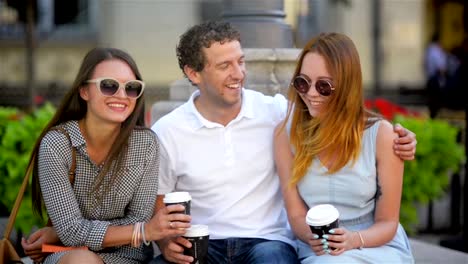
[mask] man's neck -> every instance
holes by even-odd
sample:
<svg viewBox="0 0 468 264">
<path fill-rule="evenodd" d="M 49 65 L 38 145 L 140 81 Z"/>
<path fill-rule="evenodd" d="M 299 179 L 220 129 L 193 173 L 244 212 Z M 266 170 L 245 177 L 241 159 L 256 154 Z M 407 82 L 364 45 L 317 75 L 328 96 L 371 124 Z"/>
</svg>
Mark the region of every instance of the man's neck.
<svg viewBox="0 0 468 264">
<path fill-rule="evenodd" d="M 205 98 L 199 96 L 194 99 L 194 103 L 195 107 L 200 114 L 206 119 L 212 122 L 218 123 L 224 126 L 228 124 L 237 117 L 240 112 L 241 108 L 241 103 L 234 105 L 228 105 L 214 104 L 207 100 L 202 100 Z"/>
</svg>

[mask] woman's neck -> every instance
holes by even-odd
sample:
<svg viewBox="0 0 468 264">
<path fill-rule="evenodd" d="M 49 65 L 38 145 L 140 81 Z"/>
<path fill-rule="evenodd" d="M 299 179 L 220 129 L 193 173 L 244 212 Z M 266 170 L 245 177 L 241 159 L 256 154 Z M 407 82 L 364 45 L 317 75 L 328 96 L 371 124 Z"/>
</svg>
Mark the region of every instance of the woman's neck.
<svg viewBox="0 0 468 264">
<path fill-rule="evenodd" d="M 86 142 L 88 154 L 93 162 L 97 164 L 102 164 L 106 160 L 110 150 L 116 139 L 120 131 L 120 124 L 112 124 L 101 122 L 96 122 L 86 117 L 79 121 L 79 126 L 82 134 Z"/>
</svg>

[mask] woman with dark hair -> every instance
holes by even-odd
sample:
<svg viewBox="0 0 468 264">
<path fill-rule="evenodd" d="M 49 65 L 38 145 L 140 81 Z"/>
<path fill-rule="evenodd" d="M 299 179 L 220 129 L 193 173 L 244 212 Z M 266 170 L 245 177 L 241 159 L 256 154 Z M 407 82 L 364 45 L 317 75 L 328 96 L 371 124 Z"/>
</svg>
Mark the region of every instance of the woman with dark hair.
<svg viewBox="0 0 468 264">
<path fill-rule="evenodd" d="M 28 240 L 23 239 L 22 243 L 26 253 L 35 261 L 42 260 L 42 255 L 38 250 L 43 243 L 61 243 L 65 246 L 78 247 L 86 246 L 90 250 L 69 250 L 52 254 L 45 258 L 45 263 L 137 263 L 144 260 L 143 245 L 150 241 L 184 234 L 185 228 L 189 227 L 190 217 L 182 214 L 169 214 L 183 209 L 182 205 L 170 206 L 152 216 L 158 187 L 159 143 L 155 134 L 144 126 L 144 83 L 133 59 L 126 53 L 118 49 L 106 48 L 95 48 L 85 56 L 71 89 L 64 98 L 54 117 L 42 132 L 34 147 L 28 168 L 32 169 L 33 187 L 33 203 L 35 211 L 42 216 L 44 206 L 54 228 L 48 227 L 44 228 L 31 235 Z"/>
<path fill-rule="evenodd" d="M 290 101 L 287 120 L 278 126 L 275 139 L 275 159 L 290 224 L 298 240 L 298 255 L 302 263 L 412 263 L 413 259 L 406 234 L 399 222 L 399 214 L 403 175 L 403 162 L 392 150 L 393 141 L 398 137 L 394 132 L 391 124 L 377 115 L 367 111 L 364 107 L 361 66 L 357 50 L 351 39 L 344 35 L 335 33 L 326 33 L 314 38 L 307 43 L 300 55 L 288 94 Z M 340 226 L 319 238 L 319 234 L 313 234 L 306 222 L 307 209 L 320 204 L 331 204 L 338 209 Z"/>
</svg>

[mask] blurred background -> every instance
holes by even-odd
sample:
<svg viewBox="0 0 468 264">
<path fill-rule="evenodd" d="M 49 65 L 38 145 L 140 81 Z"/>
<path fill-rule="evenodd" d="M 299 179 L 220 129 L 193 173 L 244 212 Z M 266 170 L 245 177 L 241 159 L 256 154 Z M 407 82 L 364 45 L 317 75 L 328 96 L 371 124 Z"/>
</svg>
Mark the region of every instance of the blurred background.
<svg viewBox="0 0 468 264">
<path fill-rule="evenodd" d="M 462 44 L 467 19 L 464 12 L 465 1 L 445 0 L 244 0 L 233 1 L 225 0 L 69 0 L 65 1 L 51 0 L 0 0 L 0 105 L 28 105 L 25 83 L 33 82 L 35 94 L 56 101 L 73 79 L 82 58 L 92 46 L 110 46 L 125 49 L 135 58 L 148 85 L 149 100 L 153 101 L 167 98 L 167 90 L 171 82 L 182 77 L 175 56 L 175 48 L 179 35 L 192 25 L 208 19 L 219 19 L 233 10 L 225 10 L 226 6 L 246 4 L 249 10 L 265 8 L 264 13 L 271 11 L 266 9 L 280 5 L 274 18 L 288 27 L 293 41 L 291 47 L 301 48 L 310 37 L 322 31 L 334 31 L 348 34 L 355 41 L 360 53 L 366 88 L 389 93 L 403 87 L 418 89 L 423 88 L 425 81 L 423 62 L 424 50 L 434 32 L 440 32 L 443 48 L 449 51 Z M 28 28 L 28 2 L 31 10 L 31 24 Z"/>
<path fill-rule="evenodd" d="M 223 19 L 230 21 L 241 30 L 243 47 L 247 50 L 247 66 L 252 87 L 263 81 L 251 77 L 261 72 L 258 62 L 275 61 L 273 67 L 286 67 L 285 73 L 279 73 L 273 84 L 264 84 L 275 88 L 267 91 L 282 92 L 287 88 L 289 73 L 300 48 L 313 36 L 326 30 L 344 33 L 351 37 L 359 50 L 363 72 L 364 84 L 369 105 L 379 111 L 379 102 L 387 102 L 391 107 L 398 106 L 402 113 L 414 112 L 419 116 L 442 120 L 455 130 L 452 134 L 444 127 L 439 129 L 442 140 L 453 136 L 454 147 L 440 151 L 426 148 L 434 139 L 425 140 L 424 132 L 428 130 L 427 125 L 420 130 L 411 123 L 404 124 L 418 135 L 418 156 L 416 161 L 407 163 L 417 172 L 430 165 L 418 164 L 418 159 L 432 161 L 434 152 L 444 155 L 439 160 L 454 155 L 452 167 L 440 171 L 444 177 L 434 174 L 434 179 L 424 175 L 413 178 L 404 191 L 410 198 L 409 207 L 401 209 L 410 212 L 408 217 L 417 217 L 406 228 L 412 236 L 466 252 L 468 245 L 464 231 L 466 210 L 465 205 L 466 137 L 466 71 L 468 14 L 465 0 L 66 0 L 0 0 L 0 106 L 28 113 L 49 102 L 56 106 L 73 80 L 83 57 L 90 48 L 97 46 L 108 46 L 124 49 L 134 57 L 147 85 L 145 89 L 148 125 L 155 121 L 154 108 L 164 102 L 184 101 L 172 92 L 170 87 L 183 81 L 183 75 L 177 64 L 175 48 L 181 34 L 191 26 L 206 20 Z M 426 53 L 435 35 L 439 37 L 437 42 L 447 61 L 446 77 L 453 72 L 449 88 L 431 92 L 427 85 L 429 76 L 425 69 Z M 8 187 L 8 183 L 0 181 L 0 195 L 6 216 L 18 189 Z M 2 152 L 0 159 L 0 178 L 11 177 L 11 167 L 1 165 L 6 152 Z M 418 189 L 421 181 L 435 190 L 433 196 L 424 196 L 426 189 Z M 0 124 L 0 139 L 6 130 Z M 29 233 L 27 226 L 21 232 Z M 171 104 L 166 112 L 177 105 Z M 405 174 L 405 181 L 411 178 Z"/>
</svg>

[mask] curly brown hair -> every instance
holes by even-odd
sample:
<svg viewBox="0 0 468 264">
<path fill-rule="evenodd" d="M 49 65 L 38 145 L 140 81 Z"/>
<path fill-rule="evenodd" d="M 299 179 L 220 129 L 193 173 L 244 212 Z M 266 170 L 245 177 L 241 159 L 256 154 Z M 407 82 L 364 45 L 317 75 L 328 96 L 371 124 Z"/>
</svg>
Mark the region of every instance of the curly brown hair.
<svg viewBox="0 0 468 264">
<path fill-rule="evenodd" d="M 202 71 L 205 65 L 205 57 L 202 49 L 210 47 L 212 43 L 217 42 L 223 43 L 233 41 L 240 41 L 240 32 L 232 26 L 229 22 L 221 21 L 208 21 L 190 28 L 182 35 L 181 35 L 179 43 L 176 48 L 176 52 L 178 60 L 179 66 L 183 72 L 186 65 L 198 72 Z"/>
</svg>

